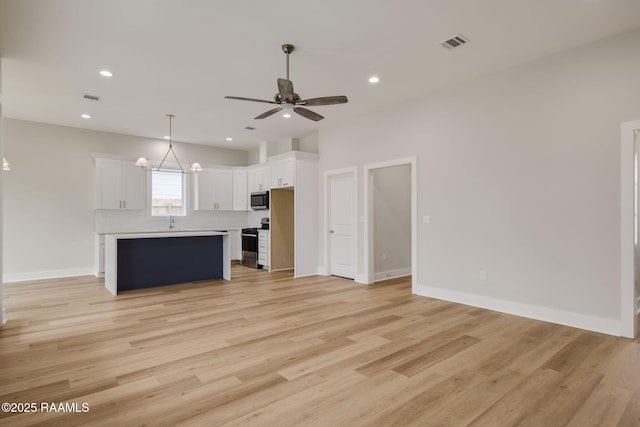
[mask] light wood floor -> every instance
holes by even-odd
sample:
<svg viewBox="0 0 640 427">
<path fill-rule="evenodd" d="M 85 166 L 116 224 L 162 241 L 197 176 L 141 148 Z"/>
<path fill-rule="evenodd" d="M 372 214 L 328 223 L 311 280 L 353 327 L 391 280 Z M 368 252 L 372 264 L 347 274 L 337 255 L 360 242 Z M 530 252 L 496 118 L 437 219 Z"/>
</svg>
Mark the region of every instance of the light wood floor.
<svg viewBox="0 0 640 427">
<path fill-rule="evenodd" d="M 411 295 L 409 280 L 401 279 L 366 287 L 341 278 L 313 277 L 293 281 L 289 273 L 271 273 L 233 266 L 233 282 L 210 282 L 128 292 L 113 298 L 93 276 L 4 285 L 5 303 L 10 320 L 0 331 L 0 402 L 64 402 L 89 403 L 89 413 L 0 413 L 0 425 L 80 425 L 103 426 L 157 425 L 232 426 L 437 426 L 640 426 L 640 344 L 633 341 Z"/>
</svg>

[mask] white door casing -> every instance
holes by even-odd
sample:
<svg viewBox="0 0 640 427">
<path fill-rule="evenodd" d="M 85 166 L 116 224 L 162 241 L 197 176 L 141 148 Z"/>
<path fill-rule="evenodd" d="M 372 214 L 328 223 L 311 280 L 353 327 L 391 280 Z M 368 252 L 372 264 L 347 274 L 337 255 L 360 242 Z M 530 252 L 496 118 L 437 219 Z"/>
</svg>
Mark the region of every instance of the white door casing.
<svg viewBox="0 0 640 427">
<path fill-rule="evenodd" d="M 409 157 L 407 158 L 391 160 L 376 163 L 366 164 L 363 167 L 363 180 L 364 184 L 363 193 L 363 218 L 364 222 L 363 229 L 363 266 L 362 283 L 369 284 L 374 283 L 373 236 L 373 170 L 385 167 L 407 165 L 411 165 L 411 262 L 412 284 L 412 292 L 415 293 L 416 284 L 418 283 L 417 254 L 417 184 L 417 157 Z"/>
<path fill-rule="evenodd" d="M 637 334 L 636 319 L 638 311 L 635 281 L 638 274 L 635 270 L 634 213 L 634 150 L 636 130 L 640 130 L 640 120 L 622 123 L 621 130 L 621 231 L 620 237 L 621 247 L 621 312 L 620 335 L 633 339 Z"/>
</svg>

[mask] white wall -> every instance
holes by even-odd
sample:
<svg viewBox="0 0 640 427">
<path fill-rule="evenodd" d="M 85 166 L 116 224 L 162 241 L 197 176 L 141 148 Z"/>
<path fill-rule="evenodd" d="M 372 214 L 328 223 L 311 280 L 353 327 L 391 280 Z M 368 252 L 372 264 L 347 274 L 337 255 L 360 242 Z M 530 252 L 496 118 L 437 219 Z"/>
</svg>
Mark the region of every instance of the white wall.
<svg viewBox="0 0 640 427">
<path fill-rule="evenodd" d="M 317 131 L 313 133 L 297 139 L 297 146 L 298 144 L 297 150 L 305 152 L 314 153 L 318 154 L 318 148 L 319 136 Z"/>
<path fill-rule="evenodd" d="M 248 151 L 248 160 L 247 158 L 248 165 L 252 165 L 259 164 L 260 162 L 260 148 L 256 148 L 256 149 Z"/>
<path fill-rule="evenodd" d="M 387 274 L 394 276 L 398 270 L 410 275 L 411 256 L 411 165 L 402 165 L 376 169 L 372 171 L 373 179 L 373 190 L 374 270 L 378 279 L 384 278 Z"/>
<path fill-rule="evenodd" d="M 275 141 L 267 142 L 267 157 L 273 156 L 294 150 L 318 154 L 318 132 L 313 133 L 299 138 L 293 138 L 289 140 Z M 248 165 L 260 164 L 260 148 L 256 148 L 256 149 L 248 151 Z"/>
<path fill-rule="evenodd" d="M 145 212 L 94 211 L 94 185 L 95 165 L 91 154 L 96 152 L 122 156 L 134 161 L 140 156 L 160 160 L 166 151 L 168 142 L 136 137 L 4 118 L 4 153 L 11 163 L 12 171 L 4 176 L 4 230 L 3 240 L 4 278 L 13 280 L 20 277 L 91 273 L 93 262 L 93 234 L 96 229 L 101 232 L 133 231 L 133 229 L 152 229 L 163 220 L 149 218 Z M 188 164 L 198 160 L 203 167 L 216 164 L 242 166 L 247 165 L 247 153 L 243 151 L 224 149 L 188 144 L 174 143 L 174 148 L 181 162 Z M 199 213 L 186 220 L 177 219 L 178 225 L 186 228 L 209 227 L 224 228 L 245 226 L 247 213 Z"/>
<path fill-rule="evenodd" d="M 0 326 L 2 326 L 6 321 L 5 309 L 3 303 L 3 285 L 2 287 L 3 279 L 3 264 L 2 260 L 3 256 L 2 242 L 4 241 L 3 218 L 3 213 L 4 209 L 3 204 L 3 180 L 4 172 L 0 171 Z M 0 85 L 0 157 L 3 157 L 4 138 L 3 125 L 2 94 L 2 85 Z M 1 65 L 2 61 L 0 61 L 0 83 L 2 80 L 2 74 Z"/>
<path fill-rule="evenodd" d="M 327 170 L 417 155 L 418 189 L 418 218 L 430 214 L 432 224 L 418 224 L 418 272 L 414 291 L 502 309 L 615 334 L 620 317 L 620 122 L 639 119 L 640 31 L 636 30 L 497 73 L 370 116 L 320 131 L 320 174 Z M 479 270 L 488 271 L 488 281 L 480 281 Z M 362 198 L 360 194 L 359 211 L 362 216 Z"/>
</svg>

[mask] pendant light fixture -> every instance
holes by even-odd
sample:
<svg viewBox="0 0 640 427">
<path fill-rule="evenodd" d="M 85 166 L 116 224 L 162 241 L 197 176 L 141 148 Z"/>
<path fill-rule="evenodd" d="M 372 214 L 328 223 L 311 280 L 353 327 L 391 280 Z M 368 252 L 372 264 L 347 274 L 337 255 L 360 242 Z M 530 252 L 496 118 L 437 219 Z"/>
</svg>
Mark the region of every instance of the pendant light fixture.
<svg viewBox="0 0 640 427">
<path fill-rule="evenodd" d="M 169 147 L 162 160 L 159 166 L 155 170 L 159 171 L 162 167 L 170 152 L 172 154 L 180 169 L 180 173 L 196 173 L 202 171 L 202 168 L 198 162 L 193 163 L 188 171 L 185 171 L 181 163 L 178 159 L 173 149 L 172 144 L 172 120 L 175 116 L 172 114 L 167 114 L 167 117 L 169 117 Z M 148 161 L 145 157 L 140 157 L 135 163 L 136 166 L 140 166 L 144 169 L 150 169 Z"/>
<path fill-rule="evenodd" d="M 7 171 L 11 170 L 9 162 L 3 157 L 3 170 L 6 171 Z"/>
</svg>

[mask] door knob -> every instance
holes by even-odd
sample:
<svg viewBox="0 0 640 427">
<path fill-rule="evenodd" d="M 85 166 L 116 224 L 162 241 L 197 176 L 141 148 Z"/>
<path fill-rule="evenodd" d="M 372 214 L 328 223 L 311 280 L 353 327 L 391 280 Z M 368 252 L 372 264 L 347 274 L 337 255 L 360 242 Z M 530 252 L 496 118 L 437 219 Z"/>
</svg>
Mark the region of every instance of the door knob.
<svg viewBox="0 0 640 427">
<path fill-rule="evenodd" d="M 334 230 L 329 230 L 330 235 L 331 234 L 334 234 Z"/>
</svg>

